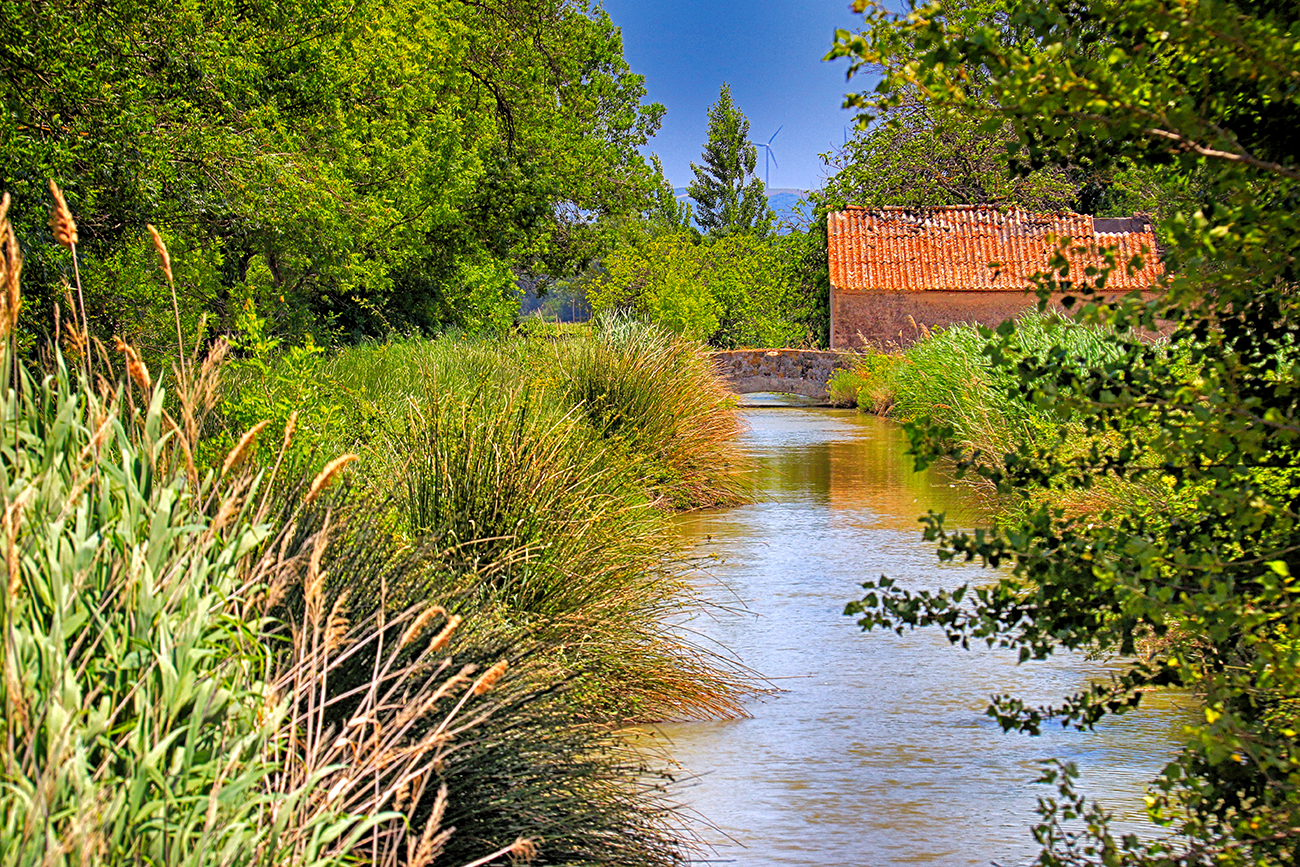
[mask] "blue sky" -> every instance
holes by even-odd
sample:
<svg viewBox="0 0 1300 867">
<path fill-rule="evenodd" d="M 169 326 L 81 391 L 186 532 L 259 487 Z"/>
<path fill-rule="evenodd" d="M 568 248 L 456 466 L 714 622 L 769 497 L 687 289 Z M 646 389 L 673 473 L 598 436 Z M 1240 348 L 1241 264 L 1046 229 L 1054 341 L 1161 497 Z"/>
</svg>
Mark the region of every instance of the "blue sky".
<svg viewBox="0 0 1300 867">
<path fill-rule="evenodd" d="M 763 142 L 783 126 L 772 146 L 780 165 L 771 168 L 771 187 L 818 188 L 825 173 L 818 155 L 839 146 L 854 114 L 840 108 L 845 92 L 866 88 L 868 80 L 856 77 L 851 85 L 845 83 L 846 59 L 825 63 L 821 59 L 831 47 L 835 28 L 855 29 L 862 19 L 849 11 L 850 0 L 756 0 L 746 3 L 699 0 L 604 0 L 604 7 L 622 31 L 626 58 L 634 71 L 645 76 L 649 101 L 662 103 L 667 109 L 662 128 L 647 150 L 658 153 L 674 186 L 685 186 L 693 177 L 689 162 L 698 161 L 707 135 L 707 109 L 716 101 L 722 81 L 729 82 L 735 102 L 751 121 L 751 138 Z M 759 152 L 759 175 L 763 175 L 763 153 Z"/>
</svg>

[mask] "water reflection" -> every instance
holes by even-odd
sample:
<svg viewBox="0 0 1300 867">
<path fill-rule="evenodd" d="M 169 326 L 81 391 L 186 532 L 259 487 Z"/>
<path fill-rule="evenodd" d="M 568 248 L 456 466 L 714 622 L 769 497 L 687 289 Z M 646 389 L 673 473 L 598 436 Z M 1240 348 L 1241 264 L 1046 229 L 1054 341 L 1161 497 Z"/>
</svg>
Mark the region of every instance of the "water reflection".
<svg viewBox="0 0 1300 867">
<path fill-rule="evenodd" d="M 681 786 L 680 798 L 717 827 L 704 835 L 716 849 L 707 859 L 739 864 L 1009 864 L 1031 859 L 1034 850 L 1028 832 L 1036 797 L 1047 790 L 1031 785 L 1039 760 L 1055 755 L 1080 763 L 1088 790 L 1131 801 L 1172 752 L 1187 709 L 1177 697 L 1161 696 L 1141 713 L 1121 719 L 1096 735 L 1054 730 L 1037 739 L 1004 734 L 984 713 L 990 693 L 1012 691 L 1034 701 L 1054 701 L 1107 673 L 1105 666 L 1075 657 L 1018 667 L 1005 653 L 953 649 L 937 632 L 861 634 L 842 610 L 864 577 L 882 575 L 934 588 L 989 577 L 969 565 L 937 565 L 932 546 L 921 542 L 917 517 L 928 509 L 947 512 L 954 524 L 975 522 L 979 507 L 964 489 L 935 473 L 912 473 L 901 433 L 887 422 L 848 411 L 760 408 L 746 411 L 761 500 L 752 506 L 684 516 L 681 525 L 690 545 L 717 562 L 700 584 L 721 605 L 744 608 L 739 616 L 701 618 L 688 625 L 720 643 L 783 690 L 751 707 L 753 720 L 662 726 L 676 760 L 695 777 Z"/>
</svg>

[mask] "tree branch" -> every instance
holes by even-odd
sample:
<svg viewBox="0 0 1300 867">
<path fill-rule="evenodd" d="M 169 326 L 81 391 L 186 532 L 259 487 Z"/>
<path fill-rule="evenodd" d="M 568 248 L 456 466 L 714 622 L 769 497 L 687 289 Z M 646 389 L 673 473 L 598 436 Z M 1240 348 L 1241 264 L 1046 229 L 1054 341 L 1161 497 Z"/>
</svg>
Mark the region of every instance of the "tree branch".
<svg viewBox="0 0 1300 867">
<path fill-rule="evenodd" d="M 1239 154 L 1205 147 L 1180 134 L 1165 130 L 1153 128 L 1146 131 L 1149 135 L 1164 138 L 1177 143 L 1189 150 L 1204 156 L 1248 164 L 1253 167 L 1278 174 L 1293 180 L 1300 180 L 1300 172 L 1277 163 L 1261 160 L 1248 154 Z"/>
</svg>

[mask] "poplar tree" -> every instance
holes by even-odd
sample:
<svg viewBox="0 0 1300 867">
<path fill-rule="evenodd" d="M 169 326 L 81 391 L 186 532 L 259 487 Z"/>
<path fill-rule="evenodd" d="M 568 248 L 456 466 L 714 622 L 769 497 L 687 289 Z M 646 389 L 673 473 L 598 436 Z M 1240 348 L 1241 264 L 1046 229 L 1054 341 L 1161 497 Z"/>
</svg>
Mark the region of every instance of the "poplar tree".
<svg viewBox="0 0 1300 867">
<path fill-rule="evenodd" d="M 720 236 L 741 232 L 755 232 L 763 236 L 770 232 L 773 219 L 762 182 L 755 173 L 757 148 L 749 139 L 749 121 L 733 103 L 729 86 L 725 82 L 721 87 L 719 99 L 709 110 L 708 140 L 702 154 L 704 165 L 690 164 L 696 178 L 688 187 L 689 196 L 696 201 L 696 220 L 707 235 Z"/>
</svg>

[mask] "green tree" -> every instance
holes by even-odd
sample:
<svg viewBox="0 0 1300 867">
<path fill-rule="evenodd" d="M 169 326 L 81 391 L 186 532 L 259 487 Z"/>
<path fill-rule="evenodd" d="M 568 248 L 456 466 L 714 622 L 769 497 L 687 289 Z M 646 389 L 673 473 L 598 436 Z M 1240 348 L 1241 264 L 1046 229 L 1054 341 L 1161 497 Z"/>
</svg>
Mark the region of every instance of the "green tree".
<svg viewBox="0 0 1300 867">
<path fill-rule="evenodd" d="M 187 331 L 196 337 L 201 314 L 216 331 L 229 328 L 248 300 L 280 331 L 312 331 L 329 338 L 458 325 L 474 329 L 508 323 L 516 304 L 515 275 L 522 272 L 553 279 L 575 272 L 613 243 L 612 223 L 646 209 L 654 179 L 636 150 L 657 127 L 662 107 L 642 104 L 644 83 L 626 67 L 620 36 L 604 12 L 578 0 L 548 0 L 522 8 L 445 0 L 363 0 L 347 6 L 306 0 L 157 4 L 120 0 L 88 5 L 70 0 L 0 0 L 0 91 L 10 120 L 0 127 L 0 187 L 15 196 L 12 214 L 27 245 L 28 333 L 46 329 L 68 262 L 45 228 L 48 177 L 59 179 L 81 223 L 83 269 L 92 323 L 101 333 L 124 332 L 145 344 L 166 331 L 150 318 L 161 307 L 145 223 L 157 224 L 175 254 Z"/>
<path fill-rule="evenodd" d="M 655 154 L 651 158 L 656 181 L 653 205 L 646 216 L 652 227 L 665 229 L 669 231 L 692 231 L 693 214 L 690 202 L 678 198 L 670 182 L 665 176 L 659 155 Z"/>
<path fill-rule="evenodd" d="M 688 187 L 689 194 L 696 203 L 696 220 L 706 233 L 717 236 L 739 232 L 755 232 L 764 235 L 770 232 L 773 218 L 762 182 L 755 173 L 757 148 L 749 139 L 749 121 L 733 103 L 729 86 L 723 83 L 718 101 L 709 109 L 708 138 L 702 155 L 703 165 L 690 163 L 696 179 Z"/>
<path fill-rule="evenodd" d="M 604 259 L 605 273 L 587 287 L 587 296 L 594 312 L 628 310 L 680 334 L 726 348 L 742 346 L 783 346 L 802 343 L 805 331 L 798 322 L 800 299 L 783 266 L 782 248 L 772 241 L 749 234 L 734 234 L 698 243 L 691 232 L 662 233 L 640 244 L 629 244 Z"/>
<path fill-rule="evenodd" d="M 832 173 L 816 196 L 819 206 L 833 210 L 849 205 L 923 207 L 981 204 L 1046 212 L 1069 210 L 1099 216 L 1127 216 L 1139 212 L 1166 216 L 1195 205 L 1204 188 L 1197 177 L 1183 178 L 1158 166 L 1138 166 L 1126 159 L 1101 172 L 1089 163 L 1051 163 L 1012 170 L 1008 147 L 1018 140 L 1012 122 L 986 123 L 990 118 L 921 98 L 914 88 L 907 88 L 858 132 L 840 151 L 822 156 Z M 971 87 L 971 99 L 979 99 L 979 88 Z"/>
<path fill-rule="evenodd" d="M 987 133 L 1009 124 L 1016 134 L 1006 150 L 1012 170 L 1084 164 L 1104 172 L 1128 162 L 1204 193 L 1162 220 L 1169 275 L 1158 297 L 1100 301 L 1107 273 L 1068 273 L 1062 256 L 1039 290 L 1069 289 L 1082 320 L 1111 328 L 1111 361 L 1089 369 L 1062 346 L 1032 353 L 1021 348 L 1012 324 L 990 334 L 989 359 L 1012 375 L 1018 397 L 1073 427 L 1086 445 L 1066 452 L 1058 440 L 1025 438 L 1004 458 L 961 450 L 946 431 L 921 419 L 911 430 L 920 462 L 948 459 L 1024 505 L 1004 526 L 977 533 L 953 532 L 932 515 L 926 535 L 941 542 L 940 556 L 1010 566 L 991 585 L 937 593 L 901 588 L 885 579 L 868 583 L 866 597 L 850 606 L 864 628 L 938 625 L 955 642 L 981 641 L 1018 650 L 1022 659 L 1041 658 L 1061 648 L 1087 648 L 1131 656 L 1141 642 L 1149 652 L 1117 677 L 1055 707 L 1033 708 L 1012 697 L 997 698 L 990 710 L 1006 727 L 1035 732 L 1048 718 L 1083 727 L 1137 705 L 1143 689 L 1171 684 L 1196 691 L 1204 711 L 1183 750 L 1154 783 L 1148 813 L 1169 835 L 1154 842 L 1112 832 L 1107 813 L 1078 794 L 1071 768 L 1048 770 L 1062 800 L 1044 799 L 1040 864 L 1281 865 L 1300 859 L 1300 480 L 1296 457 L 1300 428 L 1300 113 L 1300 9 L 1294 3 L 1014 0 L 997 21 L 957 5 L 924 4 L 899 17 L 872 6 L 861 34 L 839 33 L 833 53 L 882 76 L 878 89 L 849 99 L 870 114 L 889 110 L 913 92 L 945 111 L 969 113 Z M 1044 486 L 1084 494 L 1103 479 L 1117 479 L 1135 494 L 1098 514 L 1071 514 L 1042 505 Z M 1134 331 L 1164 322 L 1174 329 L 1166 344 L 1141 340 Z"/>
</svg>

